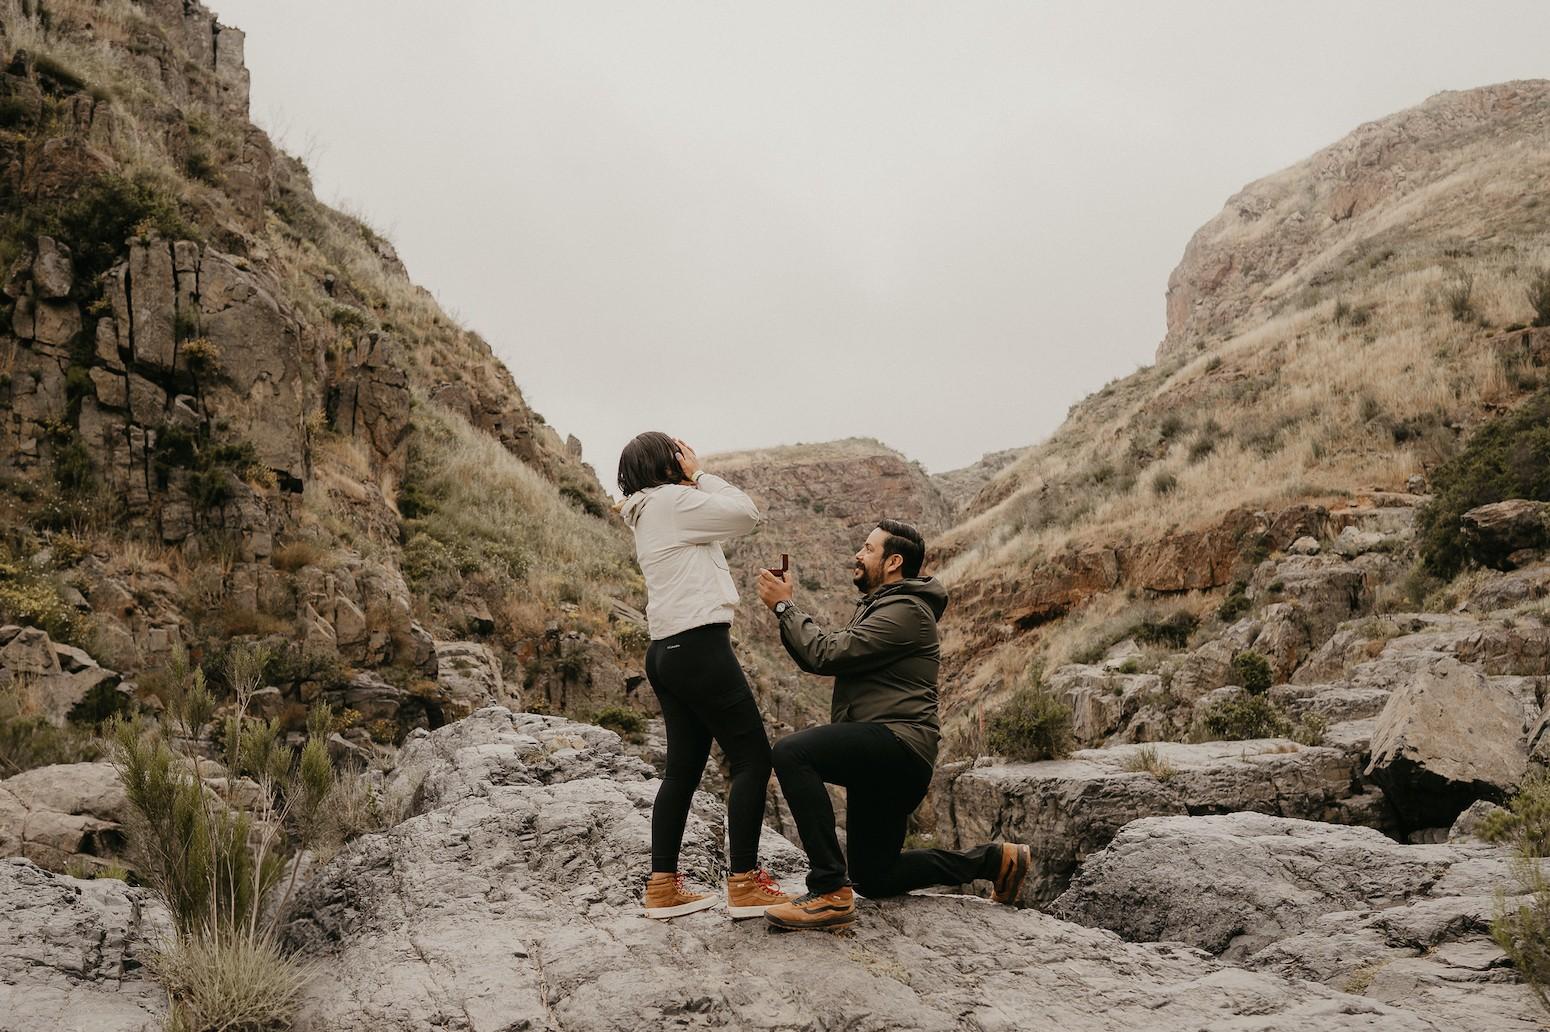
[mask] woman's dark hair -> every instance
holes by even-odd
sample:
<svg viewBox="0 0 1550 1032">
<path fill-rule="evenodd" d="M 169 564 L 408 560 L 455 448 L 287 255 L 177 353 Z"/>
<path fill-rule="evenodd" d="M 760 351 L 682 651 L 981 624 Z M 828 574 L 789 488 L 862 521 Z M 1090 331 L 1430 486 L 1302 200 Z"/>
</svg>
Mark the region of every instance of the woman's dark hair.
<svg viewBox="0 0 1550 1032">
<path fill-rule="evenodd" d="M 901 572 L 905 578 L 918 577 L 925 558 L 925 542 L 921 534 L 911 525 L 898 521 L 884 519 L 878 525 L 887 535 L 883 543 L 883 562 L 891 555 L 898 554 L 902 559 Z"/>
<path fill-rule="evenodd" d="M 677 456 L 678 448 L 673 439 L 664 433 L 652 431 L 640 434 L 627 444 L 621 453 L 618 471 L 618 485 L 622 493 L 627 497 L 647 488 L 681 482 L 685 477 Z"/>
</svg>

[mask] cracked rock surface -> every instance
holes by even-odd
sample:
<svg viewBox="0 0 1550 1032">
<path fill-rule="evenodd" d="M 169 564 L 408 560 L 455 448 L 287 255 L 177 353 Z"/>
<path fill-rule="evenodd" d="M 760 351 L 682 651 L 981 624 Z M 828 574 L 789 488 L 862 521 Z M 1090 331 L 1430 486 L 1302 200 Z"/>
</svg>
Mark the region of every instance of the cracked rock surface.
<svg viewBox="0 0 1550 1032">
<path fill-rule="evenodd" d="M 733 923 L 719 909 L 664 923 L 638 916 L 655 782 L 609 731 L 492 707 L 408 743 L 399 791 L 418 785 L 412 816 L 390 831 L 360 839 L 322 869 L 303 894 L 287 935 L 327 972 L 309 991 L 300 1028 L 309 1032 L 650 1028 L 851 1029 L 1442 1030 L 1430 1017 L 1312 983 L 1226 965 L 1193 946 L 1128 943 L 1111 933 L 965 896 L 923 895 L 863 903 L 855 932 L 847 936 L 772 932 L 760 921 Z M 720 888 L 723 809 L 702 794 L 690 819 L 681 868 L 693 884 Z M 801 853 L 768 831 L 761 857 L 791 888 L 799 887 Z"/>
<path fill-rule="evenodd" d="M 1479 841 L 1406 846 L 1372 830 L 1246 813 L 1220 816 L 1150 818 L 1129 823 L 1105 850 L 1087 859 L 1078 878 L 1050 909 L 1057 916 L 1114 931 L 1128 940 L 1173 940 L 1202 948 L 1248 968 L 1312 980 L 1411 1010 L 1456 1029 L 1522 1030 L 1544 1028 L 1543 1013 L 1488 934 L 1498 890 L 1515 883 L 1511 852 Z"/>
<path fill-rule="evenodd" d="M 143 968 L 147 951 L 173 932 L 169 913 L 147 893 L 113 879 L 85 880 L 49 873 L 22 859 L 0 860 L 0 1027 L 9 1032 L 151 1032 L 162 1029 L 166 996 Z"/>
</svg>

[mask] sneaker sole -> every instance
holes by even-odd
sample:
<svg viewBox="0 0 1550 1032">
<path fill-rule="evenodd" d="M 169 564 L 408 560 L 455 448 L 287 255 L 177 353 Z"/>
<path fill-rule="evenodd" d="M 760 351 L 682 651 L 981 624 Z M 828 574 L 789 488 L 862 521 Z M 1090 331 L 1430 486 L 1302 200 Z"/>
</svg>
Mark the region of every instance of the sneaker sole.
<svg viewBox="0 0 1550 1032">
<path fill-rule="evenodd" d="M 768 907 L 776 904 L 771 904 L 751 906 L 733 906 L 729 904 L 726 909 L 730 917 L 734 919 L 744 919 L 764 916 Z"/>
<path fill-rule="evenodd" d="M 719 900 L 712 895 L 705 898 L 671 907 L 643 908 L 643 916 L 650 919 L 669 919 L 713 908 L 718 905 Z"/>
<path fill-rule="evenodd" d="M 1006 888 L 996 890 L 992 896 L 994 903 L 1007 904 L 1015 901 L 1031 865 L 1031 849 L 1027 846 L 1017 846 L 1012 869 L 1008 875 Z"/>
<path fill-rule="evenodd" d="M 855 913 L 846 914 L 811 922 L 791 923 L 785 922 L 778 918 L 768 914 L 764 915 L 770 925 L 783 930 L 840 930 L 850 927 L 855 921 Z"/>
</svg>

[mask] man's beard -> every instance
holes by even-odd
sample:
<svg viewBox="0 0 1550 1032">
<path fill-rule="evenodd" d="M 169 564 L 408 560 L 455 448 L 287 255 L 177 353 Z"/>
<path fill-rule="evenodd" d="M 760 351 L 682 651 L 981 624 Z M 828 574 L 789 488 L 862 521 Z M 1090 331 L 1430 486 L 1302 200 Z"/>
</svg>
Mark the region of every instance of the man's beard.
<svg viewBox="0 0 1550 1032">
<path fill-rule="evenodd" d="M 864 565 L 856 564 L 856 572 L 853 578 L 853 583 L 862 594 L 866 594 L 875 589 L 876 585 L 873 580 L 871 572 Z"/>
</svg>

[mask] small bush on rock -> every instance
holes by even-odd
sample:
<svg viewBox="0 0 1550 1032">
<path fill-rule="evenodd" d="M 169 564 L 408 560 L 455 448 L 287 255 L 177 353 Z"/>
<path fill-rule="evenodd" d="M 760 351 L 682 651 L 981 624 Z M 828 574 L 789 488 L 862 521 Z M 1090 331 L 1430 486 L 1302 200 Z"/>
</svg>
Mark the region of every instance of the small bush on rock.
<svg viewBox="0 0 1550 1032">
<path fill-rule="evenodd" d="M 1021 761 L 1034 761 L 1061 758 L 1069 753 L 1072 745 L 1071 709 L 1040 683 L 1036 681 L 1021 689 L 1008 702 L 989 717 L 986 730 L 986 748 L 993 754 Z"/>
<path fill-rule="evenodd" d="M 1232 682 L 1242 687 L 1252 695 L 1260 695 L 1268 691 L 1272 684 L 1273 677 L 1271 667 L 1266 657 L 1257 652 L 1251 650 L 1242 652 L 1235 656 L 1230 665 L 1230 675 Z"/>
<path fill-rule="evenodd" d="M 627 741 L 639 742 L 646 727 L 645 717 L 635 710 L 620 706 L 609 706 L 598 711 L 591 722 L 597 725 L 614 731 Z"/>
<path fill-rule="evenodd" d="M 1200 730 L 1204 740 L 1231 741 L 1289 736 L 1293 729 L 1291 723 L 1280 709 L 1263 696 L 1244 695 L 1214 703 L 1207 708 L 1200 718 Z"/>
<path fill-rule="evenodd" d="M 1540 770 L 1530 775 L 1505 811 L 1492 814 L 1481 824 L 1481 835 L 1491 841 L 1510 843 L 1517 855 L 1517 894 L 1527 898 L 1510 907 L 1504 895 L 1499 898 L 1491 934 L 1546 1009 L 1550 1009 L 1550 881 L 1543 873 L 1541 859 L 1550 854 L 1550 776 Z"/>
<path fill-rule="evenodd" d="M 202 670 L 177 652 L 157 680 L 167 719 L 196 743 L 191 755 L 180 754 L 160 728 L 122 719 L 113 725 L 114 761 L 133 812 L 128 832 L 142 878 L 164 899 L 173 915 L 177 936 L 152 962 L 170 997 L 170 1027 L 191 1029 L 268 1030 L 288 1027 L 298 994 L 311 974 L 305 964 L 281 951 L 275 925 L 284 918 L 301 864 L 291 862 L 289 880 L 280 887 L 287 863 L 317 841 L 322 807 L 332 790 L 334 777 L 325 742 L 333 717 L 325 705 L 309 714 L 307 739 L 299 751 L 284 743 L 279 722 L 252 718 L 248 711 L 271 657 L 261 646 L 240 646 L 227 653 L 226 680 L 235 698 L 233 710 L 218 722 L 224 777 L 207 783 L 201 770 L 200 750 L 216 713 Z"/>
</svg>

